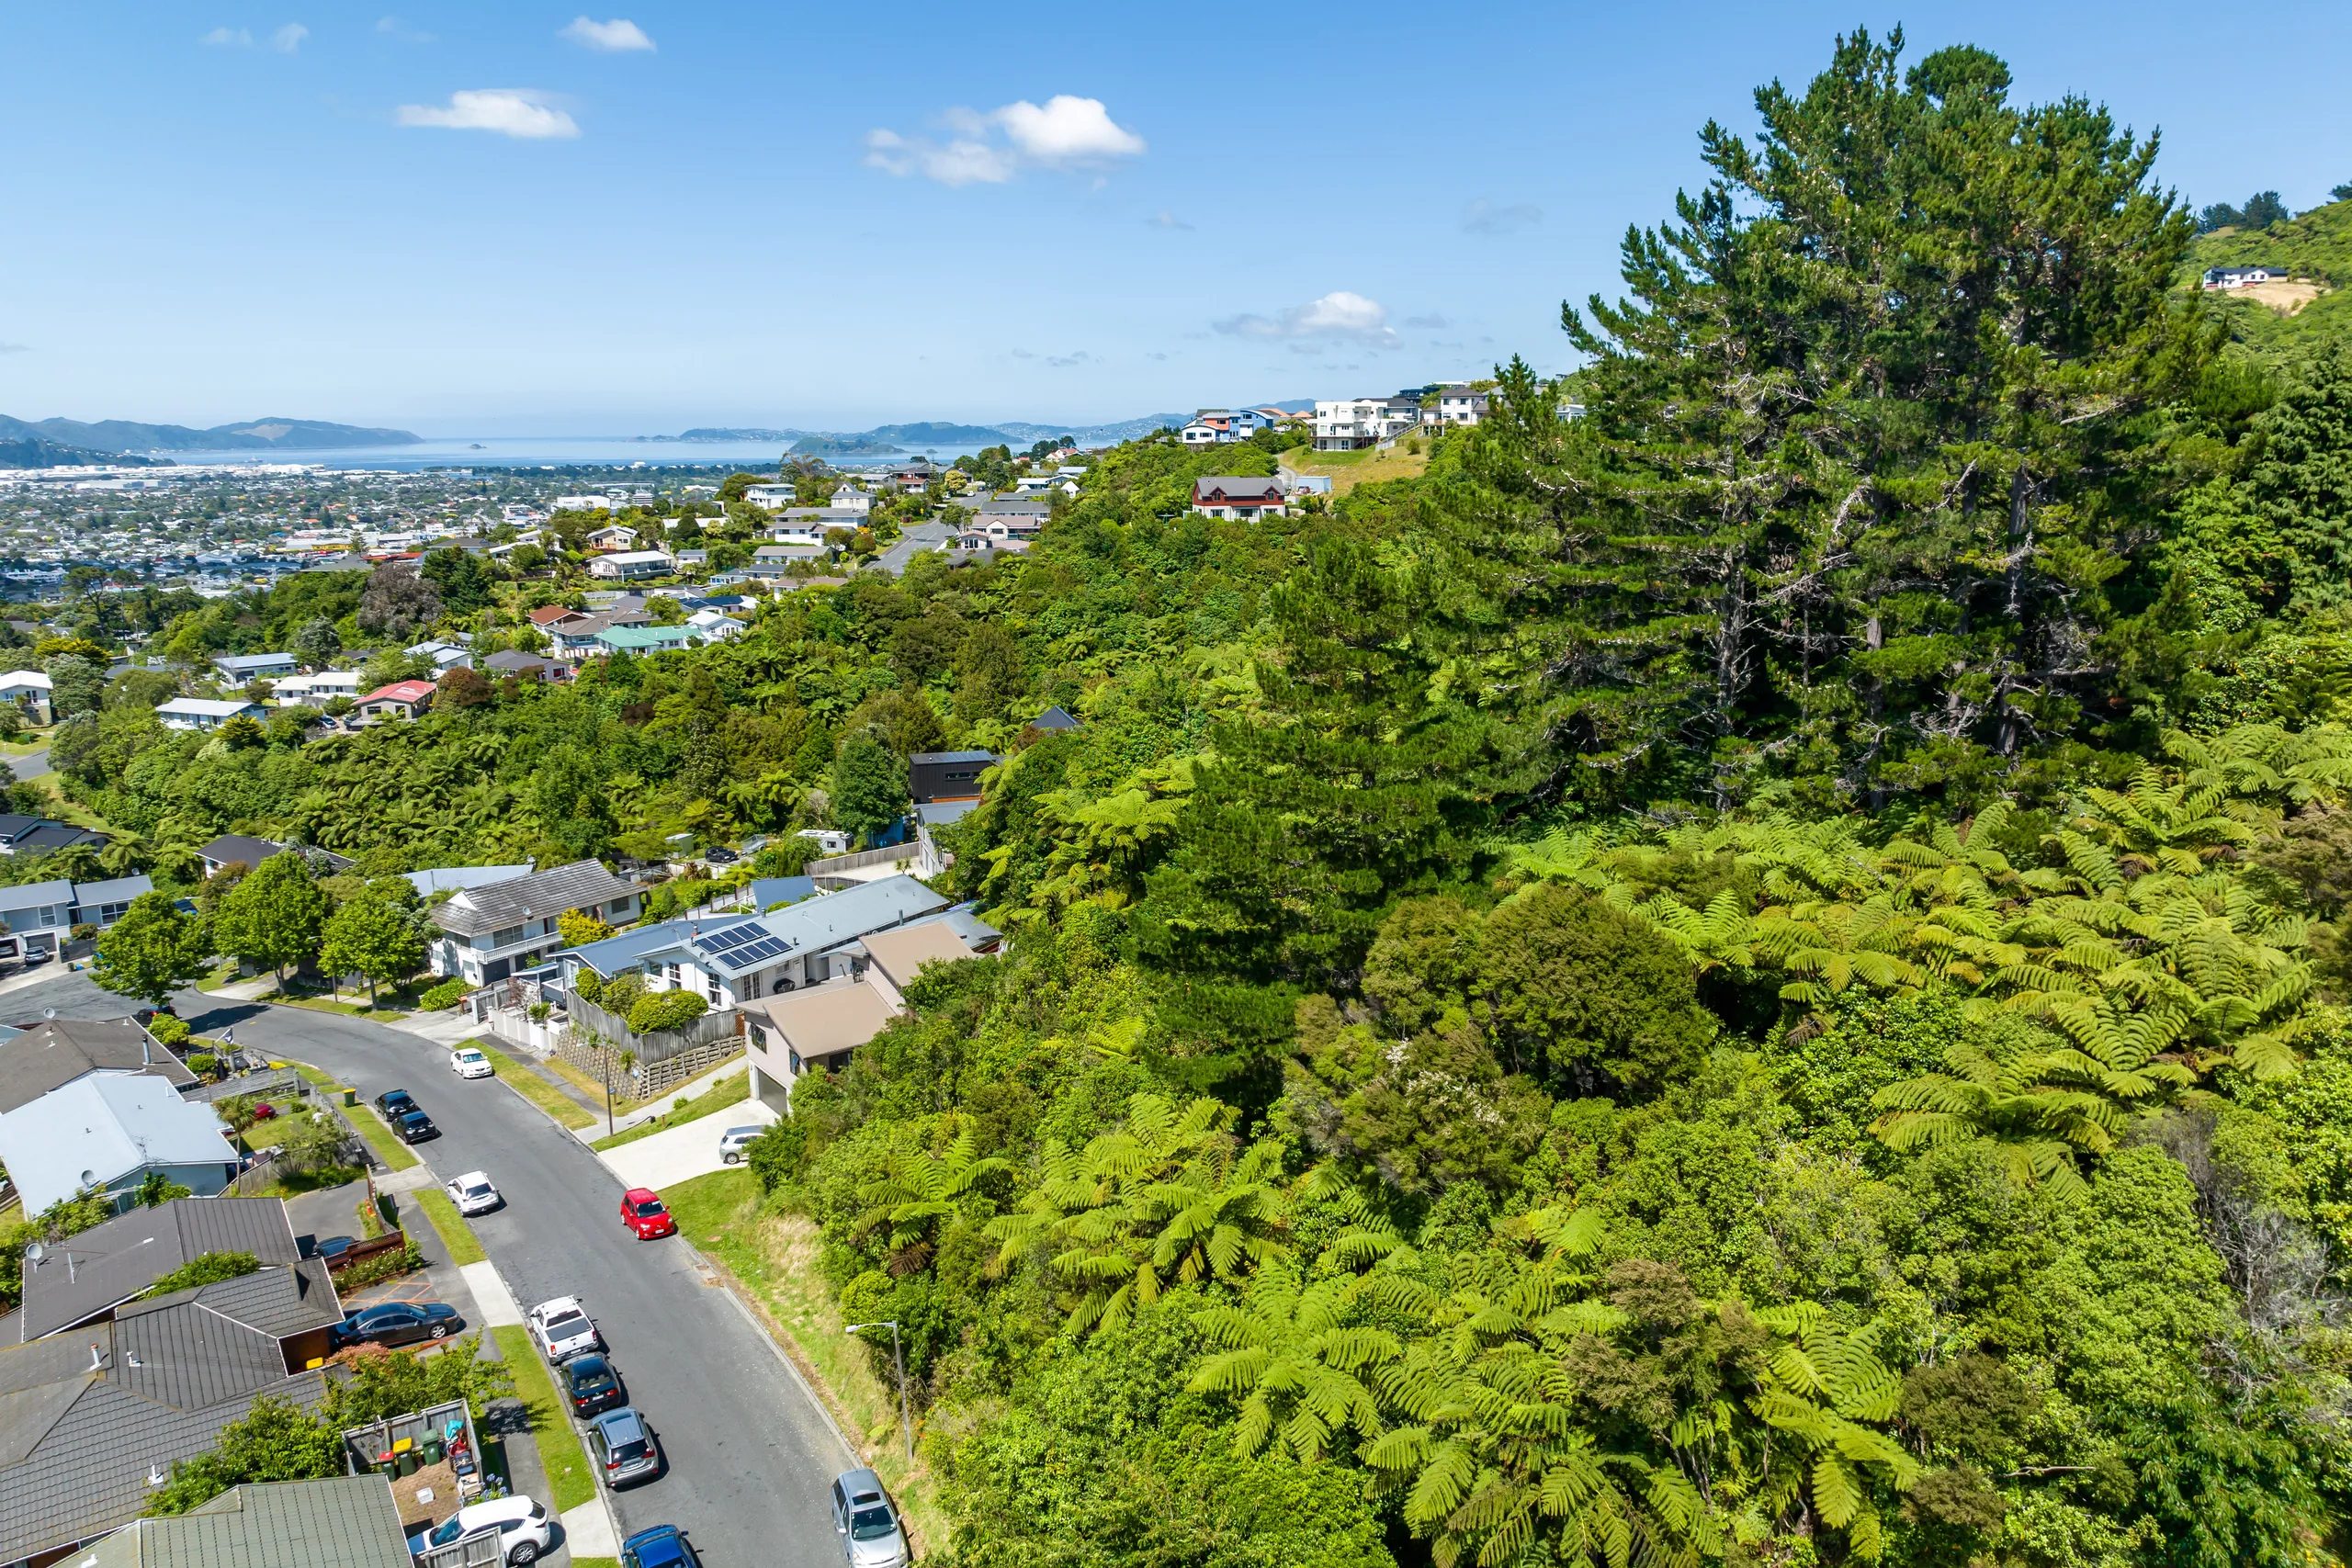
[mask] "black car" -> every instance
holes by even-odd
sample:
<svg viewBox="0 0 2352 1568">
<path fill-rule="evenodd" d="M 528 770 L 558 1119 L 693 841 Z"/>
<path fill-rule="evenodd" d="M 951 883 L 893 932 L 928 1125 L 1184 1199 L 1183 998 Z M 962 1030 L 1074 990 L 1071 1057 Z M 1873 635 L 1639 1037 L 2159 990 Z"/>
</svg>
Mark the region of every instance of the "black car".
<svg viewBox="0 0 2352 1568">
<path fill-rule="evenodd" d="M 706 861 L 715 863 L 731 863 L 737 862 L 739 857 L 736 852 L 723 847 L 714 847 L 706 852 Z"/>
<path fill-rule="evenodd" d="M 605 1355 L 593 1354 L 576 1358 L 563 1366 L 570 1399 L 576 1416 L 588 1416 L 626 1404 L 626 1396 L 616 1369 Z"/>
<path fill-rule="evenodd" d="M 312 1255 L 331 1262 L 356 1245 L 356 1238 L 347 1235 L 339 1235 L 315 1240 Z"/>
<path fill-rule="evenodd" d="M 338 1346 L 369 1343 L 392 1346 L 443 1339 L 462 1326 L 464 1321 L 454 1307 L 441 1303 L 394 1303 L 364 1309 L 346 1315 L 334 1337 Z"/>
<path fill-rule="evenodd" d="M 406 1143 L 413 1145 L 439 1134 L 437 1128 L 421 1110 L 412 1110 L 396 1117 L 393 1125 L 399 1136 Z"/>
<path fill-rule="evenodd" d="M 396 1088 L 379 1095 L 373 1101 L 388 1121 L 395 1121 L 403 1114 L 420 1110 L 408 1090 Z"/>
</svg>

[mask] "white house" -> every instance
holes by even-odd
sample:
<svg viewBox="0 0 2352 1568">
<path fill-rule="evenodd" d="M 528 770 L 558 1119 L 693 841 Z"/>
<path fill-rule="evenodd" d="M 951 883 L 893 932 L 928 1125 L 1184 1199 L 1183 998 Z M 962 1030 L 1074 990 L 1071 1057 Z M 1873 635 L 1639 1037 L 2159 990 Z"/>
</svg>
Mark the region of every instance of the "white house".
<svg viewBox="0 0 2352 1568">
<path fill-rule="evenodd" d="M 1484 391 L 1474 391 L 1466 388 L 1449 388 L 1441 393 L 1439 410 L 1441 422 L 1450 425 L 1476 425 L 1488 414 L 1489 394 Z"/>
<path fill-rule="evenodd" d="M 0 675 L 0 701 L 14 703 L 36 724 L 50 723 L 51 681 L 46 673 L 39 671 L 18 670 Z"/>
<path fill-rule="evenodd" d="M 1272 427 L 1273 421 L 1260 410 L 1203 409 L 1178 432 L 1180 441 L 1188 446 L 1201 446 L 1246 441 L 1259 430 Z"/>
<path fill-rule="evenodd" d="M 585 541 L 592 549 L 609 550 L 629 550 L 639 542 L 636 530 L 622 525 L 613 525 L 593 530 L 585 537 Z"/>
<path fill-rule="evenodd" d="M 552 503 L 552 512 L 610 512 L 616 509 L 612 499 L 604 495 L 576 495 L 557 497 Z"/>
<path fill-rule="evenodd" d="M 29 1214 L 85 1190 L 97 1190 L 115 1196 L 118 1206 L 129 1203 L 149 1173 L 157 1173 L 201 1196 L 218 1195 L 236 1178 L 242 1162 L 217 1112 L 208 1104 L 185 1100 L 176 1086 L 160 1077 L 140 1073 L 105 1072 L 85 1075 L 0 1117 L 0 1154 Z"/>
<path fill-rule="evenodd" d="M 634 581 L 674 574 L 676 561 L 665 552 L 658 550 L 642 551 L 625 551 L 592 558 L 587 564 L 588 574 L 594 578 L 621 581 Z"/>
<path fill-rule="evenodd" d="M 299 666 L 296 657 L 288 652 L 269 652 L 251 655 L 217 655 L 210 661 L 223 678 L 233 684 L 242 684 L 255 679 L 274 680 L 297 673 Z"/>
<path fill-rule="evenodd" d="M 456 643 L 435 639 L 415 645 L 403 650 L 408 656 L 428 658 L 432 663 L 432 674 L 435 679 L 455 668 L 473 666 L 473 656 L 470 650 Z"/>
<path fill-rule="evenodd" d="M 1316 403 L 1314 446 L 1318 451 L 1351 450 L 1374 446 L 1385 433 L 1386 399 L 1361 398 L 1356 399 L 1319 400 Z"/>
<path fill-rule="evenodd" d="M 730 640 L 744 634 L 749 629 L 743 623 L 725 615 L 715 610 L 705 608 L 692 613 L 685 624 L 685 628 L 707 643 Z"/>
<path fill-rule="evenodd" d="M 797 500 L 797 489 L 792 483 L 766 483 L 745 486 L 743 500 L 748 504 L 764 511 L 775 512 L 794 504 Z"/>
<path fill-rule="evenodd" d="M 361 690 L 362 672 L 355 670 L 324 671 L 314 674 L 290 676 L 273 682 L 273 694 L 277 704 L 322 707 L 338 695 L 356 701 Z"/>
<path fill-rule="evenodd" d="M 69 881 L 58 879 L 0 888 L 0 929 L 15 941 L 18 955 L 28 957 L 36 953 L 54 956 L 69 936 L 74 905 L 74 888 Z"/>
<path fill-rule="evenodd" d="M 856 488 L 845 486 L 834 491 L 825 506 L 828 511 L 863 514 L 870 513 L 873 499 L 869 493 Z"/>
<path fill-rule="evenodd" d="M 463 889 L 430 912 L 443 936 L 429 945 L 428 957 L 435 976 L 458 977 L 473 987 L 507 978 L 510 975 L 542 964 L 562 946 L 557 922 L 564 912 L 576 912 L 618 925 L 639 918 L 643 883 L 616 877 L 590 859 L 531 874 Z"/>
<path fill-rule="evenodd" d="M 262 720 L 268 716 L 261 705 L 242 699 L 184 698 L 173 699 L 158 705 L 154 712 L 166 728 L 187 730 L 216 730 L 232 718 L 243 716 Z"/>
</svg>

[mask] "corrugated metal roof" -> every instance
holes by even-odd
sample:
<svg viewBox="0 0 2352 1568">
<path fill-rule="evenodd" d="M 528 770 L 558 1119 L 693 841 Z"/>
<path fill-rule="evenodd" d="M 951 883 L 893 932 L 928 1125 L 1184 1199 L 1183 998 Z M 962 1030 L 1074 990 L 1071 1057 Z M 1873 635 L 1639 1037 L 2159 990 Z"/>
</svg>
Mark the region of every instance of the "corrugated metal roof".
<svg viewBox="0 0 2352 1568">
<path fill-rule="evenodd" d="M 72 1568 L 410 1568 L 411 1562 L 390 1481 L 379 1474 L 250 1484 L 233 1488 L 183 1517 L 142 1520 L 101 1542 Z"/>
</svg>

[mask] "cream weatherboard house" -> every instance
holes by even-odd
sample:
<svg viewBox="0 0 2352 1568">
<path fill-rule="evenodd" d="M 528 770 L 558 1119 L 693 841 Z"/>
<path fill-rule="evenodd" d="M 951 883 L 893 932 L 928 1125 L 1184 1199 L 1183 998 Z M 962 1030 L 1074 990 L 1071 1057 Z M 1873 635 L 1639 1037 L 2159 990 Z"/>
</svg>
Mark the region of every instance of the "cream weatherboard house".
<svg viewBox="0 0 2352 1568">
<path fill-rule="evenodd" d="M 441 936 L 430 945 L 432 973 L 478 987 L 538 966 L 565 945 L 558 931 L 559 916 L 573 911 L 619 927 L 639 918 L 645 884 L 616 875 L 594 860 L 584 860 L 542 872 L 462 889 L 431 911 Z"/>
</svg>

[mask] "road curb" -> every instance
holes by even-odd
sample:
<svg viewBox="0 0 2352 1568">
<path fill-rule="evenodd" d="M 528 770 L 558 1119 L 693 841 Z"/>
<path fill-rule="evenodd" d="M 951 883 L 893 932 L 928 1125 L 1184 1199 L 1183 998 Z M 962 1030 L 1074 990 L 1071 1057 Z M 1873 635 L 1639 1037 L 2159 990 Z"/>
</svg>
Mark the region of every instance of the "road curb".
<svg viewBox="0 0 2352 1568">
<path fill-rule="evenodd" d="M 688 1244 L 684 1244 L 692 1258 L 717 1279 L 721 1293 L 750 1324 L 785 1368 L 854 1465 L 865 1463 L 865 1451 L 848 1438 L 829 1400 L 819 1392 L 819 1386 L 762 1316 L 741 1296 L 742 1288 L 731 1270 Z"/>
</svg>

